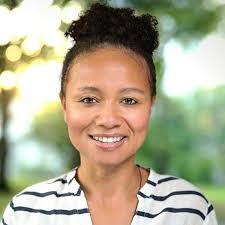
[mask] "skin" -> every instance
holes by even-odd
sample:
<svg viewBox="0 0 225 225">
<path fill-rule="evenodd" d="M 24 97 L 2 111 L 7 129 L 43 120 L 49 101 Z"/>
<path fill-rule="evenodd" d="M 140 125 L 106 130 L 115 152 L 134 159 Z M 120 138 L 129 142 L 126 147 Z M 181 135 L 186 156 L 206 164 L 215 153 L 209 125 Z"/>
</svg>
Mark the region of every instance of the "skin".
<svg viewBox="0 0 225 225">
<path fill-rule="evenodd" d="M 72 143 L 80 153 L 81 163 L 77 173 L 77 178 L 84 191 L 91 214 L 93 224 L 110 224 L 109 221 L 119 224 L 129 224 L 133 216 L 137 203 L 137 199 L 136 195 L 140 187 L 140 176 L 134 161 L 136 152 L 143 143 L 146 136 L 154 100 L 151 96 L 149 81 L 149 72 L 147 64 L 141 56 L 137 55 L 131 51 L 115 47 L 104 47 L 91 52 L 84 53 L 78 56 L 74 61 L 69 72 L 69 78 L 66 87 L 65 97 L 61 98 L 64 114 L 64 118 L 67 125 L 70 139 Z M 109 147 L 99 145 L 91 137 L 97 135 L 124 136 L 124 139 L 117 144 Z M 149 174 L 143 169 L 141 169 L 142 181 L 144 184 Z M 105 210 L 102 216 L 101 210 Z M 126 215 L 119 218 L 118 215 Z"/>
</svg>

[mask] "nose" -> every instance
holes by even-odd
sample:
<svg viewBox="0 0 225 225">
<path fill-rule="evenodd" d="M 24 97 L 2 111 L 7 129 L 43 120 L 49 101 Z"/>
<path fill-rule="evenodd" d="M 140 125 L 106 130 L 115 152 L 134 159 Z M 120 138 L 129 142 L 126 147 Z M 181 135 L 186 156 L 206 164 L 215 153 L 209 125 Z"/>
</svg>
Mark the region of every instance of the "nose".
<svg viewBox="0 0 225 225">
<path fill-rule="evenodd" d="M 119 110 L 117 105 L 112 103 L 106 103 L 108 104 L 104 104 L 104 106 L 102 106 L 96 119 L 96 125 L 99 126 L 109 129 L 115 128 L 120 126 L 122 122 L 122 119 L 120 115 Z"/>
</svg>

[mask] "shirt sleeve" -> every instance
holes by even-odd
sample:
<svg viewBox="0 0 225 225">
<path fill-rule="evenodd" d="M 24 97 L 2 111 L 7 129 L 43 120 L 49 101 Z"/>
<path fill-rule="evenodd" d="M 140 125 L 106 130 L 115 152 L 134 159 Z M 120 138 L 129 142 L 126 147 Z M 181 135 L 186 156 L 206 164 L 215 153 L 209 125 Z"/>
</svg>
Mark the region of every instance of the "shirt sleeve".
<svg viewBox="0 0 225 225">
<path fill-rule="evenodd" d="M 6 208 L 1 219 L 0 224 L 1 225 L 16 225 L 15 213 L 11 206 L 11 201 Z"/>
<path fill-rule="evenodd" d="M 208 211 L 205 219 L 203 223 L 203 225 L 218 225 L 218 224 L 215 211 L 211 203 L 208 208 Z"/>
</svg>

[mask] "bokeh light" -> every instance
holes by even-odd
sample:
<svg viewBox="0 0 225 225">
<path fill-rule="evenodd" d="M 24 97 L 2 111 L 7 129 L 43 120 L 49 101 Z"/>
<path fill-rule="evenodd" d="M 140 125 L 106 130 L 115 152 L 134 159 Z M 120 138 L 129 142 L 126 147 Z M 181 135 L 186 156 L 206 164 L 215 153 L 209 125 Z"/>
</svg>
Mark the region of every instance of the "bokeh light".
<svg viewBox="0 0 225 225">
<path fill-rule="evenodd" d="M 59 77 L 61 69 L 61 63 L 56 61 L 52 61 L 46 62 L 42 60 L 36 60 L 29 66 L 25 70 L 20 72 L 19 75 L 20 78 L 18 82 L 19 94 L 19 100 L 25 103 L 28 107 L 29 111 L 33 114 L 41 109 L 44 104 L 49 101 L 55 101 L 59 100 Z"/>
<path fill-rule="evenodd" d="M 42 37 L 43 41 L 44 44 L 50 47 L 56 47 L 62 45 L 64 46 L 65 40 L 66 40 L 64 36 L 64 33 L 62 31 L 56 30 L 52 30 L 54 31 L 48 32 Z"/>
<path fill-rule="evenodd" d="M 8 60 L 12 62 L 18 61 L 21 57 L 22 53 L 21 48 L 16 45 L 12 45 L 7 48 L 5 53 Z"/>
<path fill-rule="evenodd" d="M 27 9 L 27 10 L 31 9 L 42 10 L 46 8 L 47 8 L 53 4 L 53 0 L 40 0 L 36 1 L 32 0 L 23 0 L 21 4 L 21 7 L 23 7 Z"/>
<path fill-rule="evenodd" d="M 26 38 L 23 42 L 21 46 L 24 54 L 29 56 L 33 56 L 38 54 L 40 52 L 41 48 L 43 45 L 42 41 L 36 37 L 34 36 L 30 36 Z"/>
<path fill-rule="evenodd" d="M 3 45 L 9 44 L 8 43 L 11 39 L 12 35 L 12 31 L 10 25 L 9 27 L 10 15 L 10 10 L 5 6 L 0 6 L 0 27 L 1 31 L 0 40 L 0 46 Z"/>
<path fill-rule="evenodd" d="M 63 22 L 67 24 L 71 23 L 74 20 L 78 19 L 80 14 L 82 10 L 82 9 L 81 5 L 77 2 L 72 2 L 74 3 L 71 3 L 66 6 L 62 9 L 62 13 L 61 16 Z"/>
<path fill-rule="evenodd" d="M 17 82 L 15 73 L 11 71 L 5 71 L 1 73 L 0 78 L 0 88 L 4 90 L 9 90 L 14 88 L 15 87 L 16 87 Z"/>
<path fill-rule="evenodd" d="M 225 75 L 224 77 L 225 66 L 224 62 L 225 56 L 225 39 L 218 34 L 212 34 L 205 37 L 199 44 L 188 50 L 186 50 L 178 43 L 174 41 L 170 41 L 166 46 L 164 50 L 164 56 L 166 60 L 167 68 L 165 75 L 163 79 L 163 88 L 165 93 L 170 96 L 178 96 L 182 97 L 193 93 L 201 88 L 208 90 L 214 89 L 220 86 L 225 85 Z"/>
</svg>

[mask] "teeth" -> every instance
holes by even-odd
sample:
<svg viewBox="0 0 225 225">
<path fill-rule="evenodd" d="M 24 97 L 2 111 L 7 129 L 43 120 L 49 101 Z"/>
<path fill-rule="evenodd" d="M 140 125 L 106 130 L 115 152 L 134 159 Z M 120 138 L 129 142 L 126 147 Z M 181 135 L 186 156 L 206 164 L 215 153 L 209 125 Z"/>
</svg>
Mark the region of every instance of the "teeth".
<svg viewBox="0 0 225 225">
<path fill-rule="evenodd" d="M 108 143 L 112 143 L 120 141 L 123 137 L 101 137 L 93 136 L 93 140 L 94 139 L 101 142 Z"/>
</svg>

